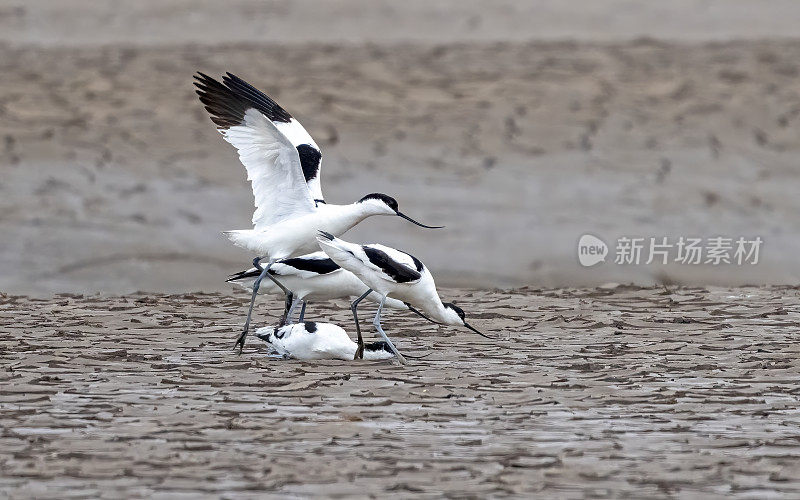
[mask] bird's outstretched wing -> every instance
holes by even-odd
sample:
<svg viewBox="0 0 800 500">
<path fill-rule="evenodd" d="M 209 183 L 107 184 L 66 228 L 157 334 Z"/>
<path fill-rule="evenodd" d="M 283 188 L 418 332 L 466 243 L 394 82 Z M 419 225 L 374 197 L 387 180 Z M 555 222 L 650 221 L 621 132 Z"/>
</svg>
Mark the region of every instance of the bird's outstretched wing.
<svg viewBox="0 0 800 500">
<path fill-rule="evenodd" d="M 259 229 L 287 219 L 311 213 L 322 199 L 319 187 L 319 170 L 321 155 L 317 146 L 302 126 L 269 97 L 230 73 L 220 82 L 200 72 L 196 78 L 197 94 L 225 139 L 235 147 L 252 183 L 256 209 L 253 216 L 253 224 Z M 313 193 L 312 182 L 317 192 Z"/>
</svg>

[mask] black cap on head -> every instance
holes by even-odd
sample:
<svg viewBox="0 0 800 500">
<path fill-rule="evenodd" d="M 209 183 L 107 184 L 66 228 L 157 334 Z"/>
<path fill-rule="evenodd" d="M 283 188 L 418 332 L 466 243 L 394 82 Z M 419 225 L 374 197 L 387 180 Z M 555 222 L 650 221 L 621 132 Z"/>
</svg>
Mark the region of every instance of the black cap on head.
<svg viewBox="0 0 800 500">
<path fill-rule="evenodd" d="M 380 201 L 394 211 L 396 215 L 413 223 L 421 227 L 434 229 L 444 227 L 442 226 L 431 226 L 423 224 L 415 220 L 399 211 L 397 201 L 393 198 L 387 195 L 380 193 L 373 193 L 365 196 L 358 201 L 358 204 L 368 200 L 376 200 Z M 389 215 L 388 213 L 383 215 Z"/>
<path fill-rule="evenodd" d="M 488 339 L 492 339 L 492 338 L 479 331 L 470 325 L 465 321 L 465 314 L 463 310 L 457 306 L 452 303 L 442 303 L 447 308 L 454 310 L 460 318 L 462 322 L 464 327 Z"/>
<path fill-rule="evenodd" d="M 454 310 L 458 315 L 461 319 L 463 322 L 465 318 L 465 314 L 463 310 L 454 304 L 450 302 L 446 302 L 442 304 L 447 308 L 450 308 Z"/>
<path fill-rule="evenodd" d="M 398 205 L 397 201 L 393 198 L 387 195 L 380 193 L 373 193 L 365 196 L 360 199 L 359 202 L 360 203 L 370 199 L 375 199 L 383 202 L 393 210 L 398 212 Z"/>
<path fill-rule="evenodd" d="M 394 352 L 386 341 L 376 341 L 374 342 L 368 343 L 364 343 L 365 351 L 375 352 L 380 351 L 385 351 L 391 354 L 394 354 Z"/>
<path fill-rule="evenodd" d="M 277 328 L 273 328 L 273 330 L 274 331 L 263 334 L 256 334 L 257 337 L 264 341 L 268 343 L 270 343 L 271 339 L 271 335 L 277 332 Z"/>
</svg>

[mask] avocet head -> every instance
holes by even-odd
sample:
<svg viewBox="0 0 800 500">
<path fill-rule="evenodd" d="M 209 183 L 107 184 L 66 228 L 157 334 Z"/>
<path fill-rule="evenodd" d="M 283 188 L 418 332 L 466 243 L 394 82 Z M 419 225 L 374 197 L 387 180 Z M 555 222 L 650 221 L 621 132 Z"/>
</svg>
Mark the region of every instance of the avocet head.
<svg viewBox="0 0 800 500">
<path fill-rule="evenodd" d="M 273 327 L 260 328 L 256 332 L 256 336 L 264 341 L 271 347 L 280 354 L 297 357 L 298 354 L 302 355 L 302 351 L 306 349 L 313 349 L 318 340 L 316 333 L 318 329 L 316 322 L 298 323 Z"/>
<path fill-rule="evenodd" d="M 474 328 L 465 321 L 465 313 L 461 308 L 452 303 L 443 303 L 445 310 L 445 324 L 456 326 L 463 326 L 480 335 L 486 338 L 491 338 Z"/>
<path fill-rule="evenodd" d="M 395 355 L 388 343 L 380 341 L 369 343 L 365 343 L 364 350 L 363 359 L 368 360 L 380 360 L 393 358 Z"/>
<path fill-rule="evenodd" d="M 394 215 L 405 219 L 419 226 L 426 228 L 441 228 L 445 226 L 429 226 L 421 223 L 415 220 L 399 211 L 397 201 L 393 198 L 387 195 L 380 193 L 374 193 L 366 195 L 356 203 L 362 204 L 369 207 L 372 215 Z"/>
</svg>

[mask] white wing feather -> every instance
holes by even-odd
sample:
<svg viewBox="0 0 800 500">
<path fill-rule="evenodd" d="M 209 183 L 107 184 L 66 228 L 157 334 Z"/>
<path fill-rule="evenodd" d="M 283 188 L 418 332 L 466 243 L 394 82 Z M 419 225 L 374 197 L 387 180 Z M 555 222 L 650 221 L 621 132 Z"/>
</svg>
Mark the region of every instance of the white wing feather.
<svg viewBox="0 0 800 500">
<path fill-rule="evenodd" d="M 252 220 L 256 230 L 261 229 L 284 220 L 312 213 L 317 209 L 304 178 L 297 150 L 290 140 L 277 128 L 273 122 L 256 109 L 252 108 L 247 110 L 243 124 L 220 130 L 224 138 L 238 150 L 240 160 L 247 170 L 247 179 L 251 181 L 256 207 Z"/>
<path fill-rule="evenodd" d="M 318 151 L 322 151 L 307 131 L 296 119 L 292 118 L 288 123 L 282 122 L 273 122 L 279 131 L 283 133 L 292 144 L 296 147 L 306 144 L 311 146 Z M 307 181 L 307 185 L 313 200 L 324 200 L 321 190 L 321 182 L 320 178 L 321 172 L 321 159 L 317 167 L 316 175 Z"/>
</svg>

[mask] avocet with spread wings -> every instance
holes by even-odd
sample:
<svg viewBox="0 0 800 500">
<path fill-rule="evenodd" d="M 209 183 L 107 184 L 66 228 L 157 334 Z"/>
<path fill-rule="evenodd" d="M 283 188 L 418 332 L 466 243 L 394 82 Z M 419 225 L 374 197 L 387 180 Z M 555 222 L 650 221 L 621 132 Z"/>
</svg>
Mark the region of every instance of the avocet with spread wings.
<svg viewBox="0 0 800 500">
<path fill-rule="evenodd" d="M 227 236 L 233 243 L 257 254 L 254 265 L 261 269 L 260 261 L 266 259 L 268 263 L 254 284 L 250 307 L 244 329 L 237 342 L 240 347 L 244 345 L 257 290 L 266 275 L 288 295 L 290 290 L 267 272 L 277 260 L 313 252 L 319 248 L 316 239 L 317 231 L 321 230 L 339 236 L 369 216 L 388 215 L 401 217 L 423 227 L 429 227 L 414 220 L 399 211 L 396 200 L 384 194 L 376 193 L 367 195 L 356 202 L 348 205 L 327 204 L 324 200 L 320 184 L 321 150 L 301 124 L 269 97 L 235 75 L 228 73 L 219 81 L 202 73 L 197 73 L 195 85 L 200 99 L 226 141 L 234 146 L 252 184 L 256 210 L 252 216 L 253 229 L 226 231 Z"/>
</svg>

